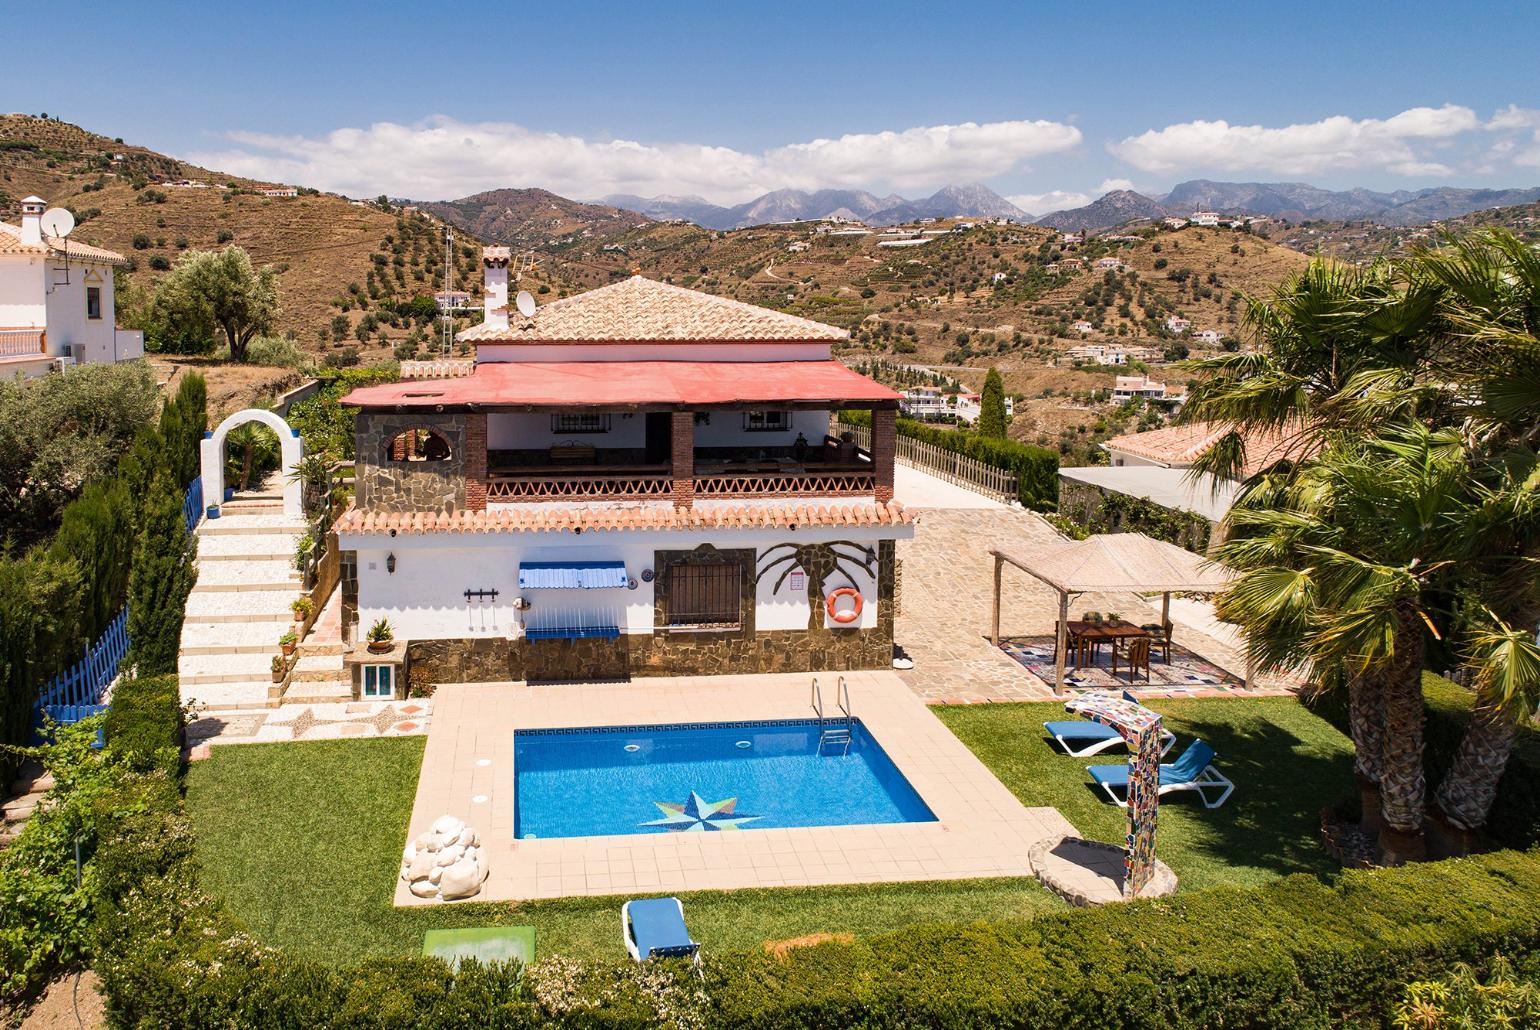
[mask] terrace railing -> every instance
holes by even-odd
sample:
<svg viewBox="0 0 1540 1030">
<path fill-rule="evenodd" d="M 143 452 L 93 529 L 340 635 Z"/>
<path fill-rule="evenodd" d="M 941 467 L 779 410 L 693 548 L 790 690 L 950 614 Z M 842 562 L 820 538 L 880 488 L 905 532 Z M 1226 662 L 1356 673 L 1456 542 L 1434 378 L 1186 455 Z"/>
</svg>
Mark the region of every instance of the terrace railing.
<svg viewBox="0 0 1540 1030">
<path fill-rule="evenodd" d="M 9 357 L 28 357 L 45 353 L 45 331 L 41 329 L 0 329 L 0 358 Z"/>
<path fill-rule="evenodd" d="M 817 471 L 723 472 L 695 476 L 695 493 L 697 497 L 750 497 L 872 495 L 876 490 L 876 476 L 873 471 L 843 470 Z"/>
<path fill-rule="evenodd" d="M 1019 498 L 1019 478 L 1016 473 L 992 466 L 978 460 L 918 439 L 900 434 L 897 438 L 896 449 L 897 460 L 954 484 L 1009 503 Z M 850 433 L 855 443 L 866 451 L 870 449 L 870 428 L 836 422 L 836 433 Z"/>
<path fill-rule="evenodd" d="M 495 471 L 489 476 L 488 500 L 496 502 L 527 502 L 578 499 L 599 499 L 632 500 L 669 497 L 673 482 L 667 472 L 621 473 L 603 473 L 591 472 L 552 474 L 545 472 L 519 472 Z"/>
</svg>

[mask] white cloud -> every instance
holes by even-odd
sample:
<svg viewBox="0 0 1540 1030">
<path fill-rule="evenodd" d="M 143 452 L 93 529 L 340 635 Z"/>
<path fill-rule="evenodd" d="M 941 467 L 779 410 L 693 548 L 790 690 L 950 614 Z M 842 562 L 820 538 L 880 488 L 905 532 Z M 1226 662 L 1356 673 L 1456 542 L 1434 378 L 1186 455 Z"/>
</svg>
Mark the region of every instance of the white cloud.
<svg viewBox="0 0 1540 1030">
<path fill-rule="evenodd" d="M 1168 173 L 1186 169 L 1215 169 L 1229 172 L 1255 170 L 1294 175 L 1315 174 L 1338 169 L 1375 168 L 1402 175 L 1449 174 L 1447 165 L 1427 161 L 1418 148 L 1445 143 L 1483 126 L 1471 108 L 1447 104 L 1439 108 L 1415 107 L 1387 119 L 1355 119 L 1340 115 L 1313 122 L 1275 128 L 1258 125 L 1233 125 L 1223 120 L 1182 122 L 1108 144 L 1109 152 L 1146 172 Z"/>
<path fill-rule="evenodd" d="M 1131 190 L 1135 187 L 1131 180 L 1124 178 L 1106 178 L 1097 188 L 1097 193 L 1102 194 L 1110 192 L 1124 190 Z"/>
<path fill-rule="evenodd" d="M 537 185 L 568 196 L 597 197 L 612 193 L 699 194 L 719 203 L 738 202 L 775 188 L 886 187 L 911 190 L 998 176 L 1020 170 L 1037 157 L 1074 148 L 1081 142 L 1081 131 L 1064 123 L 1040 120 L 933 126 L 812 140 L 755 153 L 696 143 L 646 143 L 630 140 L 598 140 L 530 129 L 513 123 L 464 123 L 443 115 L 412 125 L 383 122 L 363 128 L 344 128 L 316 137 L 231 132 L 233 148 L 191 156 L 196 163 L 245 176 L 297 183 L 354 195 L 388 194 L 429 199 L 455 197 L 497 187 Z"/>
<path fill-rule="evenodd" d="M 1017 207 L 1030 214 L 1036 215 L 1083 206 L 1093 200 L 1089 193 L 1058 190 L 1054 190 L 1045 193 L 1012 195 L 1005 198 Z"/>
</svg>

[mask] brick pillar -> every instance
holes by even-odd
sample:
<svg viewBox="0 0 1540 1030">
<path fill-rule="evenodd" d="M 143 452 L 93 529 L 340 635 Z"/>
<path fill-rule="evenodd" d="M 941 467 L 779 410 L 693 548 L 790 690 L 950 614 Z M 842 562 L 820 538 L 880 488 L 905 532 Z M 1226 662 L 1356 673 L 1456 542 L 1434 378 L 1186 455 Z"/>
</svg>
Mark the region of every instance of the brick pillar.
<svg viewBox="0 0 1540 1030">
<path fill-rule="evenodd" d="M 485 510 L 487 506 L 488 478 L 487 417 L 485 413 L 469 413 L 466 418 L 465 445 L 466 509 L 472 511 Z"/>
<path fill-rule="evenodd" d="M 689 411 L 671 413 L 671 462 L 672 496 L 676 508 L 688 508 L 692 506 L 695 493 L 694 448 L 694 413 Z"/>
<path fill-rule="evenodd" d="M 886 503 L 894 498 L 894 467 L 896 455 L 896 425 L 897 413 L 895 409 L 883 409 L 873 409 L 872 414 L 871 451 L 876 480 L 875 497 L 879 503 Z"/>
</svg>

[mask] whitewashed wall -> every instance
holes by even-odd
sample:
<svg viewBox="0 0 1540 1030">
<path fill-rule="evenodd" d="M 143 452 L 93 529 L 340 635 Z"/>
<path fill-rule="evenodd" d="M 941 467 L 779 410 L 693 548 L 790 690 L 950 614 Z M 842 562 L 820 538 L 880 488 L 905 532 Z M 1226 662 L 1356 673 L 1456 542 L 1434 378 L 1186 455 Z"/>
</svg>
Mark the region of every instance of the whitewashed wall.
<svg viewBox="0 0 1540 1030">
<path fill-rule="evenodd" d="M 0 328 L 44 327 L 46 314 L 44 278 L 46 265 L 41 255 L 0 255 Z"/>
<path fill-rule="evenodd" d="M 68 353 L 68 344 L 83 344 L 85 348 L 84 360 L 88 362 L 113 362 L 124 356 L 115 352 L 115 314 L 112 270 L 110 266 L 71 262 L 68 270 L 69 284 L 54 285 L 46 300 L 47 310 L 48 350 L 53 356 L 63 356 Z M 87 287 L 99 288 L 101 292 L 101 319 L 87 319 Z M 57 267 L 48 273 L 51 280 L 63 277 L 63 263 L 56 263 Z"/>
<path fill-rule="evenodd" d="M 366 627 L 381 617 L 388 619 L 399 639 L 426 639 L 520 635 L 521 627 L 581 623 L 612 623 L 627 633 L 651 634 L 654 627 L 654 583 L 642 581 L 642 571 L 653 567 L 656 549 L 687 550 L 708 542 L 722 549 L 754 547 L 758 555 L 777 544 L 846 540 L 875 549 L 881 539 L 911 536 L 912 529 L 888 527 L 882 529 L 762 530 L 690 534 L 664 533 L 435 534 L 392 538 L 344 533 L 339 544 L 344 549 L 358 549 L 359 623 Z M 624 560 L 628 575 L 638 581 L 637 589 L 557 590 L 540 588 L 522 593 L 534 606 L 521 615 L 516 609 L 519 562 L 584 560 Z M 784 564 L 758 582 L 755 627 L 763 631 L 806 628 L 808 615 L 806 591 L 792 591 L 789 580 L 777 591 L 773 590 Z M 876 627 L 876 579 L 848 562 L 854 573 L 854 584 L 867 600 L 858 628 Z M 496 601 L 466 601 L 464 590 L 499 590 Z M 826 584 L 826 591 L 852 584 L 837 575 Z M 387 573 L 387 554 L 396 555 L 396 572 Z"/>
<path fill-rule="evenodd" d="M 601 433 L 551 432 L 551 415 L 544 413 L 495 413 L 488 413 L 488 447 L 494 450 L 517 449 L 544 449 L 561 442 L 578 441 L 600 448 L 643 448 L 646 442 L 646 418 L 644 414 L 610 413 L 610 431 Z M 694 439 L 696 447 L 790 447 L 800 431 L 812 446 L 820 445 L 828 430 L 830 414 L 826 411 L 792 411 L 788 430 L 769 432 L 748 432 L 744 430 L 744 413 L 737 411 L 711 411 L 709 421 L 694 425 Z"/>
<path fill-rule="evenodd" d="M 737 411 L 711 411 L 709 422 L 695 425 L 694 440 L 697 447 L 790 447 L 799 432 L 803 433 L 811 446 L 819 445 L 828 431 L 830 416 L 828 411 L 794 411 L 790 413 L 790 429 L 783 431 L 766 432 L 762 431 L 748 432 L 743 429 L 745 413 Z"/>
</svg>

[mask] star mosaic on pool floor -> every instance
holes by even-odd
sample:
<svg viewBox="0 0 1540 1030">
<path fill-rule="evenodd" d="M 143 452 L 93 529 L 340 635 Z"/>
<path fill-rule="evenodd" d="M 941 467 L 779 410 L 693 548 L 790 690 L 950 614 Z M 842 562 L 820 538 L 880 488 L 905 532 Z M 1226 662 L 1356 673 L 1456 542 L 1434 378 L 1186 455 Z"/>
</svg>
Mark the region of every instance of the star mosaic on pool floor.
<svg viewBox="0 0 1540 1030">
<path fill-rule="evenodd" d="M 736 815 L 737 797 L 709 803 L 693 791 L 686 803 L 653 802 L 664 814 L 664 818 L 645 822 L 638 825 L 650 827 L 661 827 L 674 832 L 733 831 L 762 817 Z"/>
<path fill-rule="evenodd" d="M 1091 666 L 1079 669 L 1066 666 L 1064 686 L 1078 690 L 1116 688 L 1138 693 L 1145 691 L 1172 696 L 1244 689 L 1242 681 L 1187 649 L 1173 643 L 1168 662 L 1153 647 L 1149 668 L 1149 679 L 1145 679 L 1142 671 L 1132 680 L 1125 664 L 1121 663 L 1116 677 L 1111 670 L 1110 646 L 1099 650 Z M 1052 636 L 1002 638 L 1000 645 L 1002 651 L 1044 682 L 1053 684 L 1055 675 L 1055 640 Z"/>
</svg>

